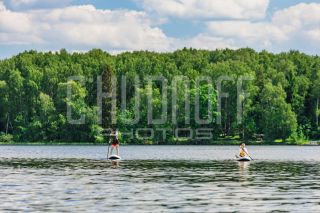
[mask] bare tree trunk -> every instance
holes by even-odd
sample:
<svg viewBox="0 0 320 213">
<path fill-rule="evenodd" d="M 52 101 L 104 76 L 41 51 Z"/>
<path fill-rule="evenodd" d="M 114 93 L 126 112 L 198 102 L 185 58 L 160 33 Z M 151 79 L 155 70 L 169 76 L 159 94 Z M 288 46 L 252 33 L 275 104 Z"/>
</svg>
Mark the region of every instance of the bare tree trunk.
<svg viewBox="0 0 320 213">
<path fill-rule="evenodd" d="M 7 116 L 6 129 L 6 134 L 8 134 L 8 130 L 9 122 L 9 114 L 7 112 Z"/>
<path fill-rule="evenodd" d="M 225 104 L 225 111 L 226 109 L 225 113 L 226 111 L 225 116 L 226 116 L 225 119 L 225 128 L 224 133 L 226 137 L 228 134 L 227 126 L 228 120 L 228 98 L 226 98 L 225 101 L 226 101 Z"/>
<path fill-rule="evenodd" d="M 317 98 L 316 103 L 316 108 L 315 112 L 316 120 L 316 125 L 318 128 L 318 121 L 319 123 L 318 114 L 319 100 L 319 98 Z"/>
<path fill-rule="evenodd" d="M 241 120 L 241 125 L 242 131 L 241 129 L 242 136 L 242 140 L 244 140 L 245 136 L 244 121 L 243 116 L 243 112 L 242 110 L 241 118 L 242 122 Z M 244 105 L 242 102 L 242 109 L 244 109 Z"/>
</svg>

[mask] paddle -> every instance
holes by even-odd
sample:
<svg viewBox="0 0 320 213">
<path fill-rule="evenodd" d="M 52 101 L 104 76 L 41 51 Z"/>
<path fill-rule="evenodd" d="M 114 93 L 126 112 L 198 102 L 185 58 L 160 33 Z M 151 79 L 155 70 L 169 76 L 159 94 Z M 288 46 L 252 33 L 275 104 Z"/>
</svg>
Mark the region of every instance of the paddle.
<svg viewBox="0 0 320 213">
<path fill-rule="evenodd" d="M 109 159 L 109 153 L 110 147 L 110 143 L 108 143 L 108 150 L 107 155 L 107 159 Z"/>
<path fill-rule="evenodd" d="M 250 160 L 254 160 L 244 149 L 242 150 L 252 159 Z"/>
</svg>

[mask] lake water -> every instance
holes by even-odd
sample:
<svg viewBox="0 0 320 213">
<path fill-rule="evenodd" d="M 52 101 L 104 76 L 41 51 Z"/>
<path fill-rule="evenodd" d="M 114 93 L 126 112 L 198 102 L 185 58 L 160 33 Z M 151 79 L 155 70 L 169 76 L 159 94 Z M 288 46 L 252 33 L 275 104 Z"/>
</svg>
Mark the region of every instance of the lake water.
<svg viewBox="0 0 320 213">
<path fill-rule="evenodd" d="M 250 162 L 236 162 L 233 157 L 238 151 L 238 146 L 124 146 L 120 149 L 123 160 L 117 165 L 113 165 L 106 160 L 106 146 L 0 146 L 0 212 L 10 211 L 39 212 L 155 212 L 270 212 L 274 211 L 293 212 L 320 212 L 320 147 L 274 146 L 248 146 L 249 152 L 255 160 Z"/>
</svg>

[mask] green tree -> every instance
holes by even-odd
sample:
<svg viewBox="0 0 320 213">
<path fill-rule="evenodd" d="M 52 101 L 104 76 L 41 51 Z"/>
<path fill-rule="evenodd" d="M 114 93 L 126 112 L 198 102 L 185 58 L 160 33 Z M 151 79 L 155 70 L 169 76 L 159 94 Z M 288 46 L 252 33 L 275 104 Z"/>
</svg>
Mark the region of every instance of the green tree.
<svg viewBox="0 0 320 213">
<path fill-rule="evenodd" d="M 262 117 L 264 128 L 265 139 L 269 141 L 273 141 L 278 138 L 284 141 L 292 135 L 296 133 L 297 127 L 297 123 L 296 116 L 292 110 L 290 105 L 286 101 L 286 95 L 281 86 L 275 86 L 270 83 L 267 83 L 262 91 L 261 98 L 261 105 Z"/>
</svg>

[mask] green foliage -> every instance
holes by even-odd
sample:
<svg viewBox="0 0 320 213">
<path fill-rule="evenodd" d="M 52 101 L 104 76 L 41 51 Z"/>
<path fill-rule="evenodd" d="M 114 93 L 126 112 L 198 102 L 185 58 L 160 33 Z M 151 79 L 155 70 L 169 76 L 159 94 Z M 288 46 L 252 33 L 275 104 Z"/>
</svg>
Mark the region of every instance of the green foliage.
<svg viewBox="0 0 320 213">
<path fill-rule="evenodd" d="M 13 142 L 13 136 L 10 134 L 6 134 L 0 133 L 0 143 L 8 143 Z"/>
<path fill-rule="evenodd" d="M 0 61 L 0 133 L 0 141 L 8 142 L 14 140 L 19 142 L 28 141 L 76 141 L 104 143 L 103 129 L 113 126 L 125 133 L 132 129 L 149 127 L 155 129 L 163 128 L 171 130 L 166 133 L 166 140 L 162 141 L 162 132 L 157 132 L 153 140 L 130 140 L 123 134 L 122 143 L 190 143 L 183 139 L 175 139 L 172 132 L 173 128 L 213 128 L 213 140 L 218 139 L 238 138 L 249 141 L 257 134 L 264 135 L 264 141 L 271 142 L 278 140 L 296 143 L 301 143 L 309 138 L 320 138 L 319 118 L 320 82 L 320 58 L 293 51 L 287 53 L 273 54 L 265 51 L 257 52 L 248 48 L 236 50 L 218 50 L 210 51 L 183 48 L 172 53 L 158 53 L 143 51 L 128 53 L 128 52 L 113 56 L 96 48 L 86 53 L 69 53 L 64 49 L 58 52 L 39 53 L 35 51 L 25 52 L 11 58 Z M 109 92 L 113 89 L 117 89 L 117 126 L 112 125 L 110 118 L 111 103 L 109 98 L 103 101 L 102 125 L 98 125 L 97 112 L 97 75 L 102 75 L 103 92 Z M 148 97 L 152 94 L 151 103 L 157 119 L 162 111 L 163 102 L 167 104 L 168 118 L 164 124 L 152 125 L 148 124 Z M 140 87 L 137 91 L 141 97 L 140 112 L 140 121 L 132 126 L 128 120 L 135 118 L 135 91 L 134 84 L 136 75 L 140 80 Z M 146 80 L 148 75 L 162 76 L 168 80 L 168 93 L 165 102 L 162 98 L 162 85 L 158 82 L 153 82 L 151 89 Z M 200 119 L 207 119 L 208 103 L 211 107 L 212 121 L 200 125 L 194 120 L 196 94 L 199 94 L 200 105 L 199 109 Z M 222 76 L 229 76 L 232 80 L 224 80 L 221 85 L 222 92 L 230 94 L 228 98 L 221 98 L 221 113 L 216 112 L 218 104 L 216 82 Z M 121 101 L 120 84 L 122 75 L 127 76 L 127 105 L 124 111 L 120 110 Z M 176 123 L 172 121 L 172 96 L 174 92 L 173 80 L 178 75 L 186 78 L 177 82 Z M 242 85 L 245 93 L 250 93 L 249 98 L 237 93 L 237 80 L 242 76 L 250 77 L 254 80 L 246 81 Z M 67 105 L 71 110 L 73 119 L 79 119 L 81 115 L 85 115 L 85 123 L 73 125 L 68 122 Z M 210 77 L 213 84 L 201 83 L 196 87 L 196 78 L 204 76 Z M 238 122 L 237 99 L 242 101 L 242 122 Z M 185 111 L 185 97 L 190 98 L 190 116 Z M 113 74 L 118 80 L 118 88 L 111 88 Z M 71 76 L 84 76 L 83 82 L 68 79 Z M 217 116 L 221 116 L 221 126 L 215 123 Z M 71 97 L 67 96 L 67 87 L 72 89 Z M 209 143 L 204 141 L 198 140 L 191 143 Z M 189 82 L 186 88 L 187 78 Z"/>
<path fill-rule="evenodd" d="M 296 115 L 294 113 L 291 109 L 291 106 L 285 102 L 286 95 L 281 86 L 275 86 L 270 83 L 267 83 L 262 91 L 261 98 L 261 105 L 263 108 L 261 109 L 263 117 L 262 117 L 265 136 L 266 140 L 273 141 L 278 138 L 282 139 L 283 141 L 288 138 L 292 135 L 296 133 L 297 125 Z"/>
</svg>

